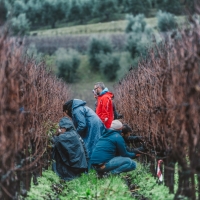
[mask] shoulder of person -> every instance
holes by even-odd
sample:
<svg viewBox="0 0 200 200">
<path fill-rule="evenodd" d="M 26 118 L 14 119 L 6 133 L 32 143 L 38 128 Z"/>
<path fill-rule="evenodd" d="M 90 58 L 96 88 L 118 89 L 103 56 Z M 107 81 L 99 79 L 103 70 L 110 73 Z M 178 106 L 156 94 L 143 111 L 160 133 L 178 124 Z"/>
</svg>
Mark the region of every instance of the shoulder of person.
<svg viewBox="0 0 200 200">
<path fill-rule="evenodd" d="M 124 138 L 120 135 L 122 134 L 120 134 L 116 131 L 116 133 L 115 131 L 113 135 L 117 138 L 122 139 Z"/>
</svg>

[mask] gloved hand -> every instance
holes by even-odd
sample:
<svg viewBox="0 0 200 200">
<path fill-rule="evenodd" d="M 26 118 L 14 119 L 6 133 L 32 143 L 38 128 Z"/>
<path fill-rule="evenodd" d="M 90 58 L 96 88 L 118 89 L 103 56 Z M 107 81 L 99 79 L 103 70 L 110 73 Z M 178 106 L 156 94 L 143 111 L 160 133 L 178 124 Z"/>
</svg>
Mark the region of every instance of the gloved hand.
<svg viewBox="0 0 200 200">
<path fill-rule="evenodd" d="M 132 149 L 132 153 L 133 151 L 137 156 L 137 154 L 141 154 L 141 152 L 146 152 L 146 150 L 142 145 L 141 147 Z"/>
</svg>

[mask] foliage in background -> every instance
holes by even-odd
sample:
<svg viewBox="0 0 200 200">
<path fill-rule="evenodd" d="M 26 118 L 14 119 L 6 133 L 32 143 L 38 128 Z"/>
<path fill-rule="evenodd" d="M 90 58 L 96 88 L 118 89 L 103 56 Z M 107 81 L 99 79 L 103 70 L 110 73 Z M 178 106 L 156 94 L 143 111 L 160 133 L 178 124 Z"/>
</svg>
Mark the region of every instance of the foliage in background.
<svg viewBox="0 0 200 200">
<path fill-rule="evenodd" d="M 79 54 L 78 52 L 72 49 L 67 50 L 62 48 L 59 48 L 56 52 L 56 65 L 58 68 L 57 76 L 67 82 L 70 83 L 74 82 L 77 77 L 76 76 L 76 72 L 78 68 L 80 63 L 80 59 Z"/>
<path fill-rule="evenodd" d="M 117 72 L 120 68 L 119 60 L 120 58 L 115 56 L 112 52 L 113 52 L 111 41 L 105 38 L 100 39 L 94 38 L 90 41 L 88 49 L 88 53 L 90 64 L 92 71 L 96 71 L 101 73 L 102 75 L 106 77 L 106 79 L 111 81 L 115 80 L 117 76 Z"/>
<path fill-rule="evenodd" d="M 134 17 L 133 15 L 128 15 L 127 18 L 129 22 L 126 28 L 127 38 L 127 45 L 126 43 L 127 49 L 130 53 L 133 59 L 141 55 L 144 56 L 146 55 L 147 49 L 148 47 L 152 45 L 152 38 L 153 31 L 146 23 L 144 19 L 145 19 L 143 14 L 140 14 Z"/>
<path fill-rule="evenodd" d="M 163 1 L 159 0 L 145 0 L 141 1 L 135 0 L 108 0 L 104 1 L 94 0 L 69 0 L 71 1 L 61 0 L 19 0 L 16 1 L 12 0 L 1 0 L 0 3 L 1 17 L 2 15 L 1 23 L 5 23 L 6 19 L 15 18 L 21 14 L 25 14 L 28 20 L 31 24 L 31 29 L 44 28 L 42 27 L 54 28 L 62 24 L 66 26 L 78 24 L 89 23 L 101 22 L 115 20 L 123 20 L 125 15 L 125 14 L 129 14 L 136 15 L 141 13 L 145 15 L 145 17 L 150 17 L 154 16 L 159 9 L 165 12 L 169 12 L 177 15 L 184 14 L 187 8 L 192 14 L 194 11 L 194 0 L 190 1 L 188 0 L 184 1 L 178 0 L 167 0 Z"/>
<path fill-rule="evenodd" d="M 160 31 L 164 32 L 172 30 L 177 28 L 177 23 L 174 15 L 170 13 L 159 11 L 157 14 L 158 23 L 158 27 Z"/>
<path fill-rule="evenodd" d="M 42 61 L 43 57 L 43 55 L 40 51 L 39 53 L 34 43 L 31 43 L 27 49 L 26 48 L 26 52 L 27 56 L 31 58 L 35 58 L 35 62 L 38 63 L 41 61 Z"/>
<path fill-rule="evenodd" d="M 162 1 L 158 1 L 159 9 L 165 12 L 173 13 L 174 14 L 179 15 L 183 12 L 183 8 L 181 4 L 181 1 L 167 0 L 160 0 Z M 194 1 L 190 1 L 190 6 L 193 2 Z M 185 3 L 186 5 L 186 0 Z"/>
<path fill-rule="evenodd" d="M 112 48 L 111 43 L 108 39 L 104 38 L 99 39 L 97 38 L 92 38 L 90 42 L 89 43 L 88 52 L 89 60 L 91 67 L 92 70 L 95 71 L 100 71 L 100 67 L 101 59 L 99 55 L 106 54 L 111 54 L 112 52 Z"/>
<path fill-rule="evenodd" d="M 93 9 L 94 13 L 93 15 L 94 17 L 98 17 L 100 16 L 101 21 L 110 21 L 110 15 L 111 17 L 112 13 L 114 13 L 118 11 L 118 6 L 117 8 L 116 0 L 109 0 L 103 1 L 95 0 L 94 3 Z M 101 16 L 100 14 L 101 12 Z"/>
<path fill-rule="evenodd" d="M 97 55 L 97 58 L 99 58 L 100 64 L 100 72 L 101 72 L 103 76 L 105 76 L 107 80 L 111 81 L 116 80 L 117 74 L 117 72 L 120 68 L 119 59 L 121 59 L 113 54 L 103 54 L 101 53 Z"/>
<path fill-rule="evenodd" d="M 14 35 L 25 35 L 29 32 L 30 28 L 30 23 L 26 17 L 26 14 L 22 13 L 23 14 L 20 14 L 16 17 L 12 18 L 10 23 L 11 33 Z"/>
<path fill-rule="evenodd" d="M 122 79 L 128 72 L 131 67 L 133 66 L 133 67 L 137 66 L 138 60 L 139 58 L 138 57 L 133 59 L 128 51 L 124 51 L 126 52 L 121 52 L 119 56 L 120 58 L 120 62 L 119 60 L 120 65 L 120 69 L 117 72 L 117 77 L 116 81 L 118 81 Z"/>
<path fill-rule="evenodd" d="M 3 23 L 4 25 L 4 21 L 5 23 L 7 16 L 7 14 L 8 10 L 7 12 L 6 2 L 4 0 L 0 0 L 0 27 Z"/>
<path fill-rule="evenodd" d="M 152 9 L 152 1 L 150 0 L 144 0 L 140 1 L 136 0 L 124 0 L 123 3 L 124 8 L 123 12 L 126 13 L 132 14 L 133 15 L 137 15 L 141 13 L 145 15 L 146 16 L 147 16 L 150 9 L 151 7 Z"/>
</svg>

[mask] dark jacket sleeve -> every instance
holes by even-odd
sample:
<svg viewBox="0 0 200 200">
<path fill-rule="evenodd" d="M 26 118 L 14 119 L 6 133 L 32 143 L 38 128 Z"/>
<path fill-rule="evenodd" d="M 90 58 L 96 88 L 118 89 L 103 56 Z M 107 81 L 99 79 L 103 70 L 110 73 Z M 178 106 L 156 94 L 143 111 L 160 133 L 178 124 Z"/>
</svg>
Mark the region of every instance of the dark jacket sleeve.
<svg viewBox="0 0 200 200">
<path fill-rule="evenodd" d="M 133 153 L 127 151 L 125 143 L 123 138 L 119 136 L 115 138 L 117 139 L 116 140 L 117 152 L 118 152 L 120 156 L 125 157 L 134 158 L 137 156 L 135 155 L 137 154 Z"/>
<path fill-rule="evenodd" d="M 129 136 L 126 140 L 125 138 L 125 142 L 129 143 L 136 142 L 142 142 L 143 140 L 142 141 L 142 136 Z"/>
</svg>

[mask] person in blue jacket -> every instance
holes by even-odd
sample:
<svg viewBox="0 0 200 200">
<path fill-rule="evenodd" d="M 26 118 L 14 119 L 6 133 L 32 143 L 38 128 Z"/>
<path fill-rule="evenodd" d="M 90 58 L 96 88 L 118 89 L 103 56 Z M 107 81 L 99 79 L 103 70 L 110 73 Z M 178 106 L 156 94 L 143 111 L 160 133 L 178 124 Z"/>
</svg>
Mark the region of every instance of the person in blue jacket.
<svg viewBox="0 0 200 200">
<path fill-rule="evenodd" d="M 142 152 L 146 152 L 148 151 L 142 138 L 144 137 L 140 136 L 132 135 L 132 131 L 133 132 L 131 128 L 128 124 L 123 124 L 122 132 L 121 134 L 125 142 L 127 151 L 129 152 L 133 152 L 137 154 L 140 154 Z M 136 143 L 138 143 L 143 144 L 140 147 L 136 148 L 134 147 Z"/>
<path fill-rule="evenodd" d="M 110 172 L 112 174 L 119 174 L 122 172 L 127 172 L 136 169 L 136 162 L 131 159 L 136 158 L 136 154 L 132 152 L 128 152 L 126 148 L 125 142 L 122 136 L 121 137 L 122 123 L 118 120 L 113 120 L 111 124 L 111 126 L 98 141 L 90 159 L 90 163 L 94 169 L 98 172 L 99 176 L 102 173 L 106 172 Z"/>
<path fill-rule="evenodd" d="M 64 112 L 70 117 L 71 117 L 77 132 L 82 138 L 85 144 L 88 154 L 89 159 L 96 144 L 100 137 L 104 132 L 106 128 L 100 119 L 97 115 L 92 109 L 87 106 L 85 101 L 78 99 L 74 99 L 66 102 L 63 106 L 63 112 Z"/>
<path fill-rule="evenodd" d="M 58 174 L 61 178 L 68 181 L 73 179 L 78 176 L 82 173 L 87 172 L 88 168 L 87 158 L 87 154 L 84 145 L 84 143 L 81 138 L 77 133 L 74 126 L 72 121 L 68 118 L 67 117 L 63 117 L 60 121 L 59 123 L 60 131 L 55 137 L 54 135 L 52 139 L 53 145 L 53 150 L 52 157 L 54 161 L 52 167 L 54 172 Z"/>
</svg>

